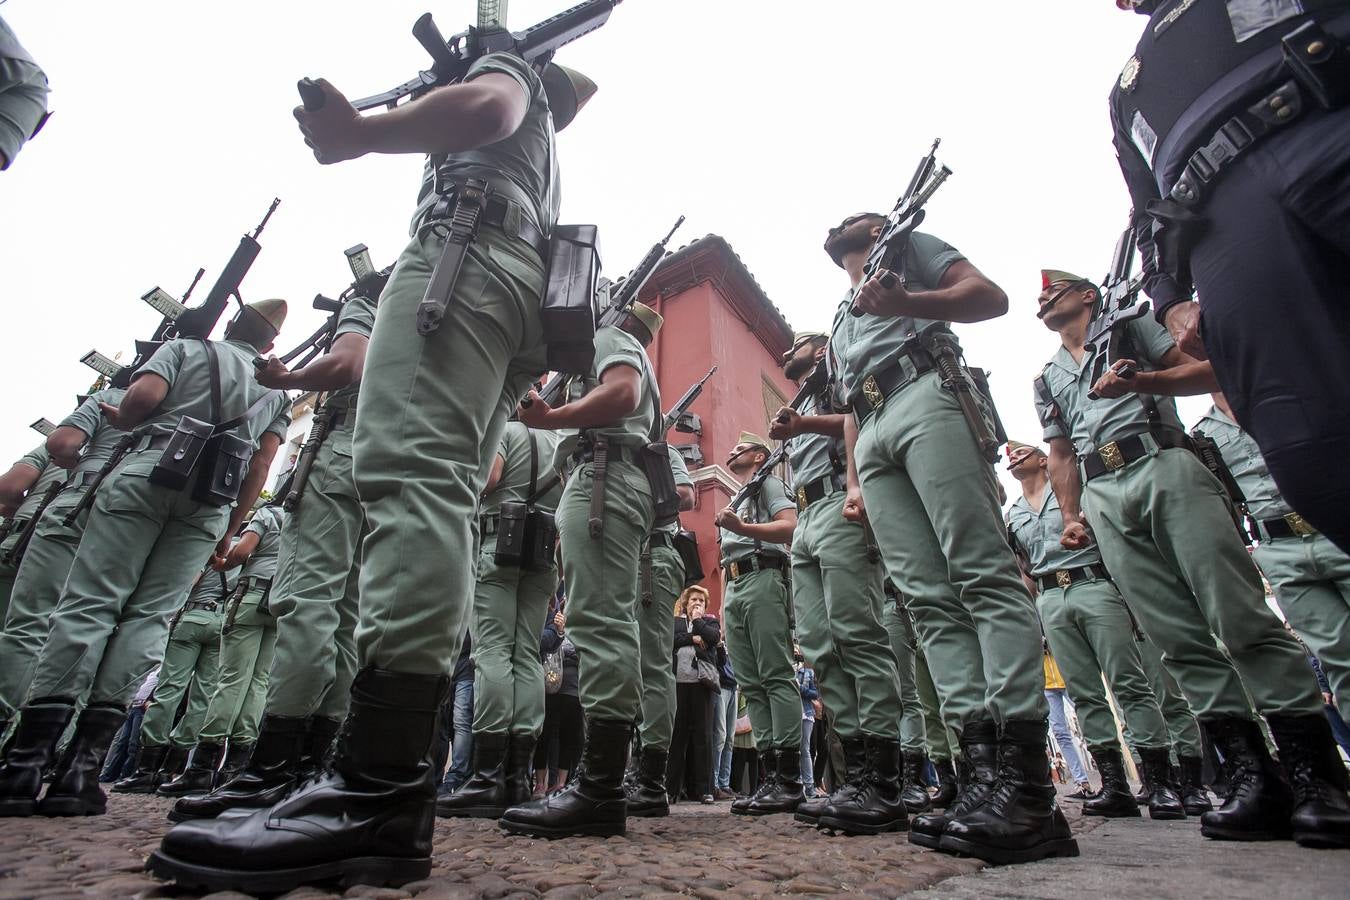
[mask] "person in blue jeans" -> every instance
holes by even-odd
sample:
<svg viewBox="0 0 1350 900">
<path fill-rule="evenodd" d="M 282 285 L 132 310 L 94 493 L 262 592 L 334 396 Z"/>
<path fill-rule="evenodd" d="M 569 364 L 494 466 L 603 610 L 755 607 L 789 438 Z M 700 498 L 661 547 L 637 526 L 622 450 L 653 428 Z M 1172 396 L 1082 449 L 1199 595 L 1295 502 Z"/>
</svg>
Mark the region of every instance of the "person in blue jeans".
<svg viewBox="0 0 1350 900">
<path fill-rule="evenodd" d="M 716 800 L 733 800 L 736 795 L 731 789 L 732 760 L 734 749 L 735 723 L 737 718 L 736 703 L 737 684 L 729 657 L 723 640 L 718 647 L 719 682 L 720 690 L 715 699 L 713 755 L 713 792 Z"/>
<path fill-rule="evenodd" d="M 1050 729 L 1079 790 L 1067 796 L 1071 799 L 1085 799 L 1091 791 L 1088 775 L 1077 750 L 1068 722 L 1066 710 L 1067 694 L 1064 688 L 1051 688 L 1047 687 L 1044 692 L 1049 706 Z"/>
<path fill-rule="evenodd" d="M 474 666 L 471 657 L 471 638 L 466 632 L 462 649 L 452 676 L 452 686 L 442 711 L 441 738 L 438 772 L 444 768 L 445 758 L 449 755 L 450 767 L 444 774 L 438 790 L 438 795 L 445 796 L 451 794 L 468 779 L 472 756 L 473 738 L 472 734 Z"/>
<path fill-rule="evenodd" d="M 813 766 L 811 751 L 811 737 L 815 721 L 815 703 L 820 698 L 814 671 L 804 662 L 800 647 L 794 647 L 794 656 L 797 672 L 797 679 L 802 700 L 803 711 L 802 718 L 802 739 L 800 755 L 800 774 L 805 796 L 809 799 L 815 796 Z"/>
</svg>

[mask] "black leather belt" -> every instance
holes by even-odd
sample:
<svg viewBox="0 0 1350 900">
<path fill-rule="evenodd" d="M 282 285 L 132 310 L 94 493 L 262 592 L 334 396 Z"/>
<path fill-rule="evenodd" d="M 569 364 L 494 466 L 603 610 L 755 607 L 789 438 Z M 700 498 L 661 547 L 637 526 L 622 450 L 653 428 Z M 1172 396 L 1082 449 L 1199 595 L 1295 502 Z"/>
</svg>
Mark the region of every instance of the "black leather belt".
<svg viewBox="0 0 1350 900">
<path fill-rule="evenodd" d="M 1148 455 L 1152 450 L 1140 434 L 1107 442 L 1082 459 L 1085 480 L 1089 481 L 1106 473 L 1122 469 L 1131 463 Z M 1190 440 L 1183 432 L 1168 428 L 1154 428 L 1147 432 L 1159 449 L 1191 449 Z"/>
<path fill-rule="evenodd" d="M 1102 566 L 1093 564 L 1069 569 L 1059 569 L 1037 577 L 1038 586 L 1043 590 L 1048 590 L 1058 588 L 1066 588 L 1075 583 L 1091 580 L 1110 580 L 1108 573 Z"/>
<path fill-rule="evenodd" d="M 622 460 L 634 465 L 640 465 L 639 454 L 640 448 L 622 445 L 612 442 L 608 443 L 608 463 Z M 594 448 L 590 446 L 578 446 L 571 458 L 573 467 L 594 461 Z"/>
<path fill-rule="evenodd" d="M 797 488 L 794 495 L 799 513 L 804 511 L 812 504 L 845 488 L 845 478 L 837 473 L 831 473 Z"/>
<path fill-rule="evenodd" d="M 99 473 L 96 469 L 95 471 L 87 471 L 73 477 L 68 485 L 69 488 L 77 489 L 81 489 L 97 481 Z"/>
<path fill-rule="evenodd" d="M 504 197 L 494 194 L 489 196 L 481 218 L 482 223 L 500 228 L 506 233 L 524 241 L 539 254 L 541 260 L 548 260 L 548 240 L 533 223 L 524 210 L 516 203 Z M 448 218 L 454 207 L 454 190 L 444 194 L 431 209 L 426 221 Z M 512 207 L 516 207 L 515 221 L 516 225 L 514 235 L 506 223 L 512 219 Z"/>
<path fill-rule="evenodd" d="M 486 537 L 494 536 L 499 532 L 500 514 L 487 514 L 480 517 L 480 537 Z"/>
<path fill-rule="evenodd" d="M 673 537 L 669 533 L 663 532 L 653 532 L 649 537 L 649 548 L 656 548 L 660 547 L 668 549 L 674 550 Z"/>
<path fill-rule="evenodd" d="M 216 612 L 219 608 L 219 603 L 216 601 L 189 601 L 184 604 L 183 611 L 204 610 L 210 612 Z"/>
<path fill-rule="evenodd" d="M 1260 539 L 1270 540 L 1294 537 L 1300 538 L 1320 534 L 1317 530 L 1300 515 L 1294 511 L 1284 516 L 1257 521 L 1258 533 L 1250 536 L 1255 540 Z"/>
<path fill-rule="evenodd" d="M 734 582 L 740 578 L 758 571 L 770 570 L 783 571 L 788 567 L 788 560 L 784 555 L 759 553 L 731 562 L 723 564 L 722 568 L 728 582 Z"/>
<path fill-rule="evenodd" d="M 867 375 L 859 388 L 850 394 L 848 403 L 860 423 L 883 405 L 886 399 L 894 395 L 923 375 L 935 368 L 934 360 L 929 352 L 919 349 L 914 349 L 903 354 L 902 358 L 909 361 L 909 366 L 898 360 L 878 371 Z"/>
<path fill-rule="evenodd" d="M 354 426 L 356 417 L 356 407 L 352 406 L 348 406 L 333 412 L 330 418 L 330 430 L 336 430 L 345 425 L 349 425 Z"/>
</svg>

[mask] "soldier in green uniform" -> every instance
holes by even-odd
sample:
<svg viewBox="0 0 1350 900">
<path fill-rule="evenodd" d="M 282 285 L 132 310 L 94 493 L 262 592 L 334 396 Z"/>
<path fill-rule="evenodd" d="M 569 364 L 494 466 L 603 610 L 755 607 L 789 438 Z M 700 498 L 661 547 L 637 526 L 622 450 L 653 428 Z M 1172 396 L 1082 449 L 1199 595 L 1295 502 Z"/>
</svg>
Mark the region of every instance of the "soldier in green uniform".
<svg viewBox="0 0 1350 900">
<path fill-rule="evenodd" d="M 1223 808 L 1202 814 L 1202 834 L 1216 839 L 1266 840 L 1290 836 L 1311 844 L 1350 842 L 1344 768 L 1339 762 L 1316 684 L 1301 648 L 1266 605 L 1261 580 L 1234 528 L 1233 513 L 1223 486 L 1193 454 L 1170 395 L 1213 387 L 1212 371 L 1180 352 L 1164 328 L 1146 316 L 1128 323 L 1121 342 L 1123 358 L 1094 385 L 1092 358 L 1082 345 L 1100 291 L 1093 283 L 1062 270 L 1044 270 L 1038 315 L 1062 342 L 1035 385 L 1036 403 L 1049 447 L 1049 471 L 1065 524 L 1061 542 L 1067 550 L 1087 545 L 1089 523 L 1107 566 L 1145 632 L 1163 651 L 1165 662 L 1229 765 L 1233 788 Z M 1276 738 L 1286 776 L 1301 787 L 1294 794 L 1271 758 L 1251 710 L 1248 693 Z"/>
<path fill-rule="evenodd" d="M 170 831 L 149 864 L 159 875 L 219 888 L 276 885 L 281 891 L 317 879 L 340 876 L 397 884 L 427 877 L 436 794 L 432 762 L 437 717 L 466 626 L 473 592 L 477 503 L 508 417 L 528 387 L 546 368 L 539 307 L 545 276 L 545 239 L 555 222 L 560 197 L 553 130 L 570 122 L 595 85 L 553 63 L 538 71 L 511 54 L 489 53 L 476 60 L 460 83 L 444 86 L 386 112 L 361 116 L 331 84 L 319 82 L 325 100 L 318 110 L 295 109 L 301 130 L 320 163 L 332 163 L 372 153 L 429 153 L 411 235 L 382 294 L 364 369 L 353 448 L 356 483 L 370 530 L 363 543 L 356 665 L 347 720 L 329 773 L 255 815 L 185 823 Z M 468 246 L 439 325 L 419 332 L 419 309 L 448 241 L 448 222 L 467 179 L 482 179 L 493 191 L 476 237 Z M 324 823 L 323 827 L 269 828 L 277 819 Z M 339 822 L 329 818 L 337 807 L 346 812 Z"/>
<path fill-rule="evenodd" d="M 854 773 L 828 797 L 803 803 L 794 818 L 850 834 L 875 834 L 908 828 L 907 812 L 925 812 L 930 801 L 921 781 L 926 758 L 922 751 L 905 756 L 902 776 L 901 749 L 895 727 L 904 717 L 896 658 L 882 620 L 884 597 L 879 555 L 867 525 L 843 518 L 847 472 L 843 416 L 834 412 L 828 379 L 822 377 L 818 390 L 803 403 L 799 413 L 785 406 L 770 424 L 769 438 L 787 441 L 798 518 L 791 542 L 791 588 L 799 643 L 814 668 L 824 703 L 835 716 L 834 727 L 843 744 L 846 773 Z M 785 359 L 784 374 L 800 384 L 824 364 L 828 336 L 822 333 L 799 333 Z"/>
<path fill-rule="evenodd" d="M 1058 808 L 1044 749 L 1048 711 L 1042 691 L 1041 642 L 1035 611 L 1006 541 L 994 472 L 972 432 L 988 425 L 966 420 L 956 394 L 971 377 L 961 372 L 964 384 L 943 385 L 933 354 L 957 347 L 946 322 L 987 320 L 1006 312 L 1007 296 L 952 247 L 929 234 L 912 233 L 905 256 L 904 283 L 882 272 L 863 283 L 863 267 L 886 219 L 867 212 L 847 218 L 829 233 L 824 249 L 849 276 L 853 289 L 837 315 L 830 345 L 835 372 L 854 415 L 845 419 L 850 468 L 846 515 L 886 524 L 875 531 L 888 575 L 907 600 L 942 698 L 944 715 L 953 725 L 974 771 L 963 794 L 944 815 L 924 814 L 911 823 L 910 842 L 999 863 L 1031 861 L 1049 856 L 1077 855 L 1078 849 Z"/>
<path fill-rule="evenodd" d="M 185 770 L 177 777 L 160 785 L 156 792 L 162 796 L 178 797 L 207 793 L 215 786 L 218 767 L 221 771 L 220 782 L 228 781 L 248 762 L 265 699 L 277 636 L 276 620 L 270 609 L 270 595 L 287 516 L 279 506 L 271 505 L 258 508 L 238 540 L 223 557 L 213 559 L 213 567 L 223 570 L 241 569 L 236 585 L 228 597 L 221 635 L 219 670 L 207 710 Z"/>
<path fill-rule="evenodd" d="M 674 544 L 681 525 L 677 520 L 654 529 L 640 559 L 639 580 L 635 611 L 639 629 L 642 688 L 638 777 L 627 798 L 627 815 L 642 817 L 667 816 L 669 809 L 666 776 L 676 710 L 676 682 L 671 660 L 671 619 L 675 602 L 685 587 L 686 573 L 684 562 Z M 694 484 L 684 460 L 675 445 L 668 444 L 668 455 L 682 511 L 692 509 L 695 501 Z M 643 304 L 635 304 L 634 313 L 655 318 Z"/>
<path fill-rule="evenodd" d="M 946 724 L 942 716 L 941 703 L 921 642 L 917 637 L 912 615 L 897 594 L 897 608 L 904 611 L 909 633 L 906 644 L 913 647 L 916 692 L 923 716 L 923 732 L 929 757 L 937 773 L 938 785 L 932 797 L 933 808 L 946 809 L 954 802 L 967 765 L 960 753 L 959 742 L 953 729 Z M 902 744 L 905 738 L 902 724 Z M 897 654 L 898 665 L 902 661 Z"/>
<path fill-rule="evenodd" d="M 1350 630 L 1346 629 L 1350 611 L 1350 556 L 1302 519 L 1281 496 L 1254 439 L 1237 424 L 1224 394 L 1213 393 L 1213 404 L 1195 428 L 1216 443 L 1224 461 L 1242 493 L 1256 543 L 1252 555 L 1271 586 L 1287 621 L 1319 660 L 1340 710 L 1350 710 Z"/>
<path fill-rule="evenodd" d="M 572 642 L 580 649 L 579 682 L 587 736 L 578 779 L 560 793 L 508 809 L 499 822 L 509 832 L 535 836 L 608 835 L 625 833 L 626 799 L 623 783 L 633 725 L 641 709 L 641 680 L 624 674 L 640 659 L 641 645 L 635 611 L 642 548 L 655 523 L 655 497 L 639 456 L 660 433 L 661 413 L 659 390 L 645 351 L 661 321 L 652 311 L 635 308 L 620 327 L 606 327 L 597 331 L 592 375 L 580 379 L 582 396 L 552 410 L 532 391 L 517 415 L 529 427 L 564 430 L 554 464 L 569 471 L 557 514 L 567 598 L 567 625 Z"/>
<path fill-rule="evenodd" d="M 122 721 L 138 680 L 164 646 L 170 615 L 196 571 L 239 522 L 261 489 L 290 417 L 286 396 L 263 389 L 252 378 L 252 358 L 270 347 L 285 316 L 285 302 L 268 300 L 245 306 L 227 328 L 225 341 L 174 340 L 162 345 L 137 373 L 118 406 L 101 406 L 111 426 L 138 432 L 138 440 L 98 491 L 72 569 L 51 618 L 51 631 L 37 664 L 17 729 L 0 768 L 0 816 L 102 814 L 107 800 L 97 784 L 98 765 Z M 220 378 L 220 423 L 252 413 L 231 432 L 255 451 L 239 484 L 238 506 L 216 505 L 219 499 L 197 500 L 195 477 L 179 490 L 150 480 L 181 419 L 214 420 L 210 371 L 215 364 Z M 58 739 L 73 716 L 76 700 L 88 692 L 87 702 L 41 806 L 36 802 L 43 768 L 52 760 Z"/>
<path fill-rule="evenodd" d="M 99 403 L 117 404 L 125 391 L 110 388 L 101 390 L 83 399 L 75 410 L 49 435 L 46 445 L 55 466 L 69 470 L 67 485 L 50 501 L 35 527 L 14 580 L 10 610 L 0 637 L 0 717 L 8 719 L 27 694 L 36 661 L 49 632 L 51 615 L 67 579 L 88 518 L 87 508 L 66 522 L 82 504 L 89 488 L 126 433 L 111 426 L 103 416 Z"/>
<path fill-rule="evenodd" d="M 171 819 L 212 818 L 234 807 L 267 807 L 283 798 L 297 781 L 320 762 L 331 744 L 347 708 L 356 659 L 355 632 L 358 613 L 359 544 L 367 530 L 353 475 L 352 442 L 363 366 L 376 313 L 376 299 L 357 294 L 343 304 L 330 350 L 294 372 L 273 357 L 256 373 L 259 383 L 269 388 L 328 392 L 314 415 L 325 417 L 325 430 L 306 483 L 284 482 L 282 499 L 292 511 L 281 535 L 276 572 L 268 598 L 276 635 L 266 699 L 255 745 L 245 768 L 206 795 L 181 797 L 170 814 Z"/>
<path fill-rule="evenodd" d="M 53 462 L 44 442 L 18 460 L 0 479 L 0 510 L 5 512 L 6 517 L 0 539 L 0 607 L 6 620 L 19 560 L 16 550 L 24 531 L 53 486 L 60 485 L 67 477 L 67 471 Z M 23 698 L 8 699 L 8 692 L 0 692 L 0 709 L 7 724 L 12 715 L 12 710 Z M 16 658 L 7 652 L 0 659 L 0 670 L 8 669 Z"/>
<path fill-rule="evenodd" d="M 1163 664 L 1161 650 L 1141 632 L 1136 637 L 1136 644 L 1144 673 L 1157 700 L 1167 726 L 1180 771 L 1181 796 L 1184 808 L 1188 815 L 1200 815 L 1214 808 L 1203 781 L 1203 760 L 1204 750 L 1199 724 L 1195 714 L 1173 677 Z M 1138 805 L 1147 805 L 1152 792 L 1148 784 L 1144 781 L 1135 796 Z M 1127 743 L 1134 744 L 1127 722 L 1124 730 Z"/>
<path fill-rule="evenodd" d="M 801 702 L 793 661 L 793 613 L 787 585 L 790 562 L 788 546 L 797 524 L 797 508 L 783 480 L 770 473 L 737 510 L 727 506 L 716 515 L 724 583 L 723 612 L 725 642 L 740 689 L 748 704 L 756 747 L 766 776 L 752 795 L 733 802 L 731 812 L 742 815 L 764 815 L 794 811 L 805 800 L 800 776 Z M 761 468 L 769 456 L 769 440 L 744 431 L 725 462 L 734 476 L 745 482 Z"/>
<path fill-rule="evenodd" d="M 222 630 L 227 602 L 238 580 L 239 570 L 218 571 L 208 565 L 200 575 L 172 623 L 152 701 L 146 710 L 142 724 L 135 772 L 114 784 L 113 791 L 120 793 L 154 793 L 160 785 L 178 774 L 196 742 L 215 688 L 219 673 Z M 174 717 L 186 694 L 187 709 L 175 725 Z"/>
<path fill-rule="evenodd" d="M 35 135 L 47 118 L 47 104 L 48 84 L 46 75 L 20 43 L 4 20 L 0 18 L 0 170 L 7 169 L 25 142 Z"/>
<path fill-rule="evenodd" d="M 470 778 L 455 791 L 437 800 L 438 816 L 498 818 L 508 809 L 531 798 L 530 766 L 537 739 L 543 726 L 545 689 L 539 642 L 550 600 L 556 591 L 559 576 L 552 548 L 538 546 L 531 531 L 541 526 L 522 517 L 529 509 L 542 521 L 552 518 L 561 494 L 561 484 L 552 466 L 560 436 L 554 431 L 531 429 L 516 420 L 507 426 L 490 475 L 480 510 L 481 547 L 470 629 L 474 674 L 472 760 Z M 498 540 L 503 530 L 520 535 L 530 557 L 497 560 Z M 510 505 L 503 519 L 503 503 Z"/>
<path fill-rule="evenodd" d="M 1078 714 L 1083 737 L 1101 775 L 1102 789 L 1083 803 L 1084 814 L 1111 817 L 1139 817 L 1139 810 L 1129 786 L 1114 715 L 1103 682 L 1103 675 L 1120 708 L 1136 752 L 1142 760 L 1141 777 L 1153 788 L 1148 804 L 1152 819 L 1185 818 L 1179 786 L 1172 782 L 1168 729 L 1141 663 L 1132 616 L 1104 566 L 1097 548 L 1091 545 L 1069 551 L 1059 543 L 1065 527 L 1057 498 L 1049 485 L 1048 456 L 1037 447 L 1010 440 L 1008 447 L 1009 468 L 1023 490 L 1007 512 L 1009 536 L 1028 576 L 1036 585 L 1036 601 L 1047 643 L 1060 668 Z"/>
</svg>

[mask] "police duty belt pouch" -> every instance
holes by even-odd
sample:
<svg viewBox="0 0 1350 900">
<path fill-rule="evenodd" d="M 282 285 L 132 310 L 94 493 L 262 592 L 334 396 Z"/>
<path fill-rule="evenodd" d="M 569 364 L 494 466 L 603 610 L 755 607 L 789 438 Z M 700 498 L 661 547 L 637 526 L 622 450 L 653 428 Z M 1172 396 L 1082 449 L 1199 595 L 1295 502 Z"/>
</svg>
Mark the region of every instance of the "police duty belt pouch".
<svg viewBox="0 0 1350 900">
<path fill-rule="evenodd" d="M 669 457 L 668 444 L 664 441 L 655 441 L 643 446 L 639 455 L 640 463 L 651 489 L 654 509 L 654 527 L 661 527 L 675 522 L 678 518 L 680 502 Z"/>
<path fill-rule="evenodd" d="M 541 322 L 547 349 L 547 366 L 553 371 L 569 375 L 589 373 L 594 360 L 595 309 L 594 300 L 599 285 L 600 263 L 597 226 L 592 225 L 556 225 L 550 235 L 548 269 L 541 309 Z"/>
<path fill-rule="evenodd" d="M 680 530 L 672 538 L 672 547 L 680 557 L 685 571 L 684 587 L 688 587 L 703 580 L 705 576 L 698 550 L 697 537 L 694 531 Z"/>
</svg>

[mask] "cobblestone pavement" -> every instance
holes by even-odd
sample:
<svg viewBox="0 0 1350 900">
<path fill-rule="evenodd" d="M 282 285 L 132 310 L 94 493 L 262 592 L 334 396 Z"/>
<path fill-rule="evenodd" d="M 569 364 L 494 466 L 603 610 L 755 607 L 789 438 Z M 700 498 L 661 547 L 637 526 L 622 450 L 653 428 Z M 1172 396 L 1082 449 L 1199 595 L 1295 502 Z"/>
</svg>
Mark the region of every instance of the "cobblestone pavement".
<svg viewBox="0 0 1350 900">
<path fill-rule="evenodd" d="M 955 858 L 909 845 L 903 835 L 846 838 L 824 835 L 783 815 L 756 819 L 730 816 L 724 803 L 712 806 L 682 804 L 666 819 L 630 820 L 627 837 L 541 841 L 503 835 L 492 821 L 438 820 L 432 877 L 397 890 L 356 887 L 341 895 L 307 888 L 284 895 L 291 900 L 338 896 L 438 900 L 474 897 L 501 898 L 689 895 L 706 898 L 779 894 L 818 895 L 857 893 L 874 896 L 897 896 L 980 870 L 979 861 Z M 145 796 L 110 795 L 108 815 L 81 819 L 0 819 L 0 898 L 77 897 L 195 897 L 151 878 L 141 867 L 168 825 L 164 817 L 171 801 Z M 1096 826 L 1096 821 L 1077 821 L 1074 805 L 1064 804 L 1076 831 Z M 211 900 L 234 900 L 242 895 L 215 893 Z"/>
</svg>

